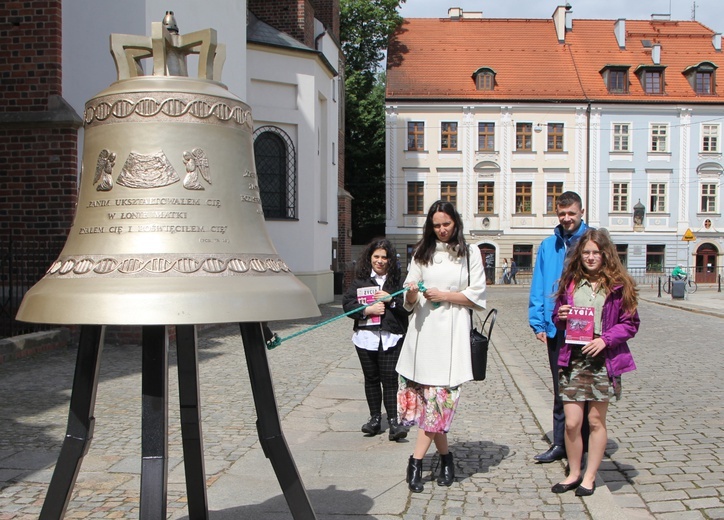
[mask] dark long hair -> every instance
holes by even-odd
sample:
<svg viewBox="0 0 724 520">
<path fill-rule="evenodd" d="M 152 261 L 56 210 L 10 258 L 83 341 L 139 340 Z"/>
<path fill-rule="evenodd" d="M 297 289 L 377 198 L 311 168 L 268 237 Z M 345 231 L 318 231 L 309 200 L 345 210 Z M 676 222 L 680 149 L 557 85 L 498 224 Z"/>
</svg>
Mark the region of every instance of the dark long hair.
<svg viewBox="0 0 724 520">
<path fill-rule="evenodd" d="M 576 283 L 583 279 L 589 279 L 590 276 L 583 266 L 583 252 L 588 242 L 592 241 L 597 244 L 602 254 L 602 265 L 598 274 L 600 283 L 608 294 L 615 285 L 622 285 L 623 307 L 627 312 L 633 312 L 637 306 L 637 296 L 638 290 L 635 282 L 626 269 L 621 263 L 614 244 L 607 230 L 602 228 L 589 228 L 583 233 L 570 254 L 561 277 L 557 295 L 563 295 L 572 281 Z"/>
<path fill-rule="evenodd" d="M 401 269 L 398 260 L 395 248 L 391 242 L 385 238 L 375 238 L 365 248 L 359 256 L 356 267 L 355 277 L 359 279 L 368 279 L 373 269 L 371 261 L 371 257 L 375 250 L 380 249 L 384 249 L 387 255 L 388 260 L 387 279 L 395 286 L 399 286 L 401 279 Z"/>
<path fill-rule="evenodd" d="M 461 218 L 455 207 L 452 203 L 438 200 L 430 206 L 423 228 L 423 235 L 420 241 L 415 245 L 415 260 L 422 265 L 429 265 L 432 261 L 436 246 L 437 241 L 437 237 L 435 233 L 432 220 L 435 213 L 442 212 L 450 216 L 454 224 L 454 231 L 447 243 L 456 253 L 458 257 L 465 257 L 467 253 L 467 249 L 463 231 L 463 223 Z"/>
</svg>

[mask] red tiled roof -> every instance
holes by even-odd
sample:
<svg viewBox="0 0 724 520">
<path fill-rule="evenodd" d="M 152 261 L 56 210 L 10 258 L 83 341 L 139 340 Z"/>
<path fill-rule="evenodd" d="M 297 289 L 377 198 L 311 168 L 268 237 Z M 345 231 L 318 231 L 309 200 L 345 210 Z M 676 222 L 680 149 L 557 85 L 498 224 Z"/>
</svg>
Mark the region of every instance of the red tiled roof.
<svg viewBox="0 0 724 520">
<path fill-rule="evenodd" d="M 387 99 L 510 101 L 561 101 L 588 100 L 626 102 L 633 101 L 664 102 L 724 102 L 724 81 L 719 81 L 718 95 L 698 97 L 681 71 L 704 61 L 709 61 L 720 67 L 718 75 L 724 74 L 724 54 L 715 50 L 712 44 L 713 32 L 698 22 L 629 20 L 625 21 L 626 35 L 626 49 L 620 50 L 614 32 L 614 20 L 573 20 L 573 31 L 566 32 L 566 44 L 559 44 L 553 19 L 457 19 L 406 19 L 391 41 L 388 52 L 387 79 Z M 665 95 L 645 95 L 634 71 L 641 65 L 653 65 L 650 48 L 644 48 L 641 39 L 661 44 L 661 65 L 665 67 Z M 629 65 L 630 94 L 609 94 L 600 72 L 606 65 Z M 481 67 L 489 67 L 496 72 L 495 91 L 477 91 L 472 74 Z"/>
</svg>

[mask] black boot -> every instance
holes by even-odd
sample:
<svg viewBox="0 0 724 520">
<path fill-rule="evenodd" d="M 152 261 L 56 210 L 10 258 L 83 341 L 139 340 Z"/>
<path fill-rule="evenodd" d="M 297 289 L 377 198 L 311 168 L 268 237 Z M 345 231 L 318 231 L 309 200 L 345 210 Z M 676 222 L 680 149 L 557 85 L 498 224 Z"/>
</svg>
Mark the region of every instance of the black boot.
<svg viewBox="0 0 724 520">
<path fill-rule="evenodd" d="M 454 466 L 452 452 L 444 455 L 440 454 L 440 472 L 439 476 L 437 480 L 437 484 L 443 486 L 450 486 L 454 481 Z"/>
<path fill-rule="evenodd" d="M 408 428 L 398 423 L 397 419 L 389 419 L 389 428 L 388 437 L 390 441 L 396 441 L 400 439 L 406 438 L 408 432 Z"/>
<path fill-rule="evenodd" d="M 407 469 L 406 481 L 410 490 L 416 493 L 422 492 L 424 488 L 422 481 L 422 459 L 416 459 L 412 456 L 410 456 Z"/>
<path fill-rule="evenodd" d="M 375 414 L 370 417 L 369 421 L 362 426 L 361 429 L 362 432 L 369 435 L 377 435 L 381 430 L 381 414 Z"/>
</svg>

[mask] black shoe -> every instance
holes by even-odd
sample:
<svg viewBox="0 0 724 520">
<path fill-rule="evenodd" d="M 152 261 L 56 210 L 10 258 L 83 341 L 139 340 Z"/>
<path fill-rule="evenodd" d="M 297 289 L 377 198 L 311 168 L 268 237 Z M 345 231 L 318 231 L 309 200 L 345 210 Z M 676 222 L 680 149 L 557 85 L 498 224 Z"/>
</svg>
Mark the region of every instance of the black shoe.
<svg viewBox="0 0 724 520">
<path fill-rule="evenodd" d="M 534 457 L 535 460 L 541 463 L 548 463 L 560 460 L 566 457 L 566 451 L 564 447 L 559 445 L 552 445 L 550 449 L 545 452 L 535 456 Z"/>
<path fill-rule="evenodd" d="M 422 459 L 416 459 L 411 455 L 408 462 L 406 481 L 410 490 L 416 493 L 422 492 L 424 488 L 422 481 Z"/>
<path fill-rule="evenodd" d="M 398 423 L 397 419 L 389 419 L 389 426 L 388 439 L 391 441 L 395 441 L 406 438 L 408 433 L 408 428 Z"/>
<path fill-rule="evenodd" d="M 381 430 L 381 415 L 373 415 L 369 420 L 369 421 L 362 426 L 361 429 L 362 432 L 368 435 L 377 435 Z"/>
<path fill-rule="evenodd" d="M 437 480 L 437 484 L 443 486 L 451 486 L 454 481 L 454 468 L 452 452 L 444 455 L 440 455 L 440 472 L 439 476 Z"/>
<path fill-rule="evenodd" d="M 590 496 L 594 494 L 596 488 L 595 481 L 591 489 L 589 489 L 582 486 L 578 487 L 575 492 L 575 496 L 583 497 L 586 496 Z"/>
<path fill-rule="evenodd" d="M 583 479 L 581 477 L 573 482 L 568 484 L 558 483 L 552 486 L 551 491 L 558 494 L 563 493 L 575 489 L 580 489 L 579 487 Z"/>
</svg>

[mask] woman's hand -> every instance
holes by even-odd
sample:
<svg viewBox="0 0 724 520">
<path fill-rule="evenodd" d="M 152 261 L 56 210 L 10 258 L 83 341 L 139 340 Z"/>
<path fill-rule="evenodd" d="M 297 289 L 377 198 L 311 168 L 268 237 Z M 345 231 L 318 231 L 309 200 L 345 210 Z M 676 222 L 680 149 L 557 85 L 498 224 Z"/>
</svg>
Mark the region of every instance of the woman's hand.
<svg viewBox="0 0 724 520">
<path fill-rule="evenodd" d="M 381 291 L 377 291 L 374 295 L 374 299 L 376 300 L 385 301 L 389 301 L 390 299 L 390 295 L 388 292 L 380 290 Z"/>
<path fill-rule="evenodd" d="M 600 338 L 596 338 L 587 344 L 582 348 L 582 353 L 587 355 L 589 354 L 593 356 L 597 355 L 606 348 L 606 344 L 605 344 L 604 340 Z"/>
<path fill-rule="evenodd" d="M 557 315 L 558 319 L 562 321 L 568 320 L 567 319 L 567 317 L 570 311 L 572 306 L 570 305 L 561 305 L 558 310 Z"/>
<path fill-rule="evenodd" d="M 366 316 L 373 315 L 377 316 L 385 314 L 385 306 L 383 302 L 378 302 L 364 308 L 363 312 Z"/>
<path fill-rule="evenodd" d="M 414 305 L 418 298 L 419 288 L 417 282 L 410 282 L 405 287 L 409 289 L 405 294 L 405 300 L 408 305 Z"/>
<path fill-rule="evenodd" d="M 447 296 L 451 293 L 442 291 L 436 288 L 428 288 L 423 294 L 427 300 L 433 303 L 441 303 L 447 301 Z"/>
</svg>

